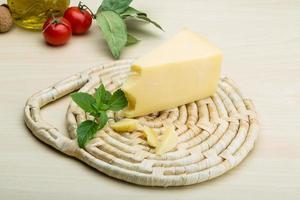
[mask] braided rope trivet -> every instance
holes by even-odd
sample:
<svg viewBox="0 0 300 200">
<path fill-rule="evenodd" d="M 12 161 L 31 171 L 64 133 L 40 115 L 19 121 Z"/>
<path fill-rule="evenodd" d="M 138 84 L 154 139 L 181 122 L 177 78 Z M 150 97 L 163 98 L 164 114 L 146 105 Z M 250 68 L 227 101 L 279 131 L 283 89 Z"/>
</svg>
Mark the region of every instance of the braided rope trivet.
<svg viewBox="0 0 300 200">
<path fill-rule="evenodd" d="M 69 137 L 65 136 L 57 129 L 42 119 L 40 109 L 47 104 L 80 88 L 80 91 L 93 93 L 95 89 L 101 82 L 111 91 L 121 86 L 128 74 L 131 61 L 121 61 L 97 67 L 75 75 L 55 85 L 32 96 L 28 101 L 25 108 L 25 120 L 32 133 L 41 140 L 66 154 L 77 158 L 89 165 L 110 176 L 129 182 L 141 185 L 154 186 L 174 186 L 189 185 L 205 181 L 219 176 L 239 164 L 247 155 L 253 147 L 259 130 L 259 123 L 251 100 L 243 98 L 240 92 L 227 77 L 220 81 L 217 93 L 210 98 L 198 101 L 169 110 L 138 118 L 141 124 L 158 130 L 166 124 L 173 123 L 179 136 L 179 142 L 175 150 L 159 156 L 150 148 L 140 132 L 120 134 L 115 132 L 108 126 L 98 132 L 94 139 L 89 142 L 85 149 L 78 148 L 76 137 L 76 128 L 79 123 L 90 117 L 85 115 L 81 109 L 71 102 L 67 114 Z M 118 114 L 109 113 L 110 123 L 116 119 L 123 118 Z"/>
</svg>

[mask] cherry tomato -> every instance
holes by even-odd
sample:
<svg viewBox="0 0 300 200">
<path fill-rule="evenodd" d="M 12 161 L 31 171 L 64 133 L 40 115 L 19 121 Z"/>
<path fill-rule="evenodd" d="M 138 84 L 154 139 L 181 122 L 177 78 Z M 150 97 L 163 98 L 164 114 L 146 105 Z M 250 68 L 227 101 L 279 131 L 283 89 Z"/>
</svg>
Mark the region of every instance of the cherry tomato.
<svg viewBox="0 0 300 200">
<path fill-rule="evenodd" d="M 64 18 L 60 17 L 61 18 L 49 18 L 45 23 L 43 27 L 43 34 L 45 39 L 48 44 L 55 46 L 59 46 L 64 44 L 68 42 L 68 41 L 71 37 L 72 33 L 72 28 L 70 22 Z"/>
<path fill-rule="evenodd" d="M 66 10 L 64 14 L 64 18 L 65 18 L 70 22 L 72 26 L 73 34 L 77 34 L 77 35 L 86 33 L 89 29 L 92 23 L 92 14 L 88 11 L 87 11 L 80 3 L 78 7 L 71 7 Z"/>
</svg>

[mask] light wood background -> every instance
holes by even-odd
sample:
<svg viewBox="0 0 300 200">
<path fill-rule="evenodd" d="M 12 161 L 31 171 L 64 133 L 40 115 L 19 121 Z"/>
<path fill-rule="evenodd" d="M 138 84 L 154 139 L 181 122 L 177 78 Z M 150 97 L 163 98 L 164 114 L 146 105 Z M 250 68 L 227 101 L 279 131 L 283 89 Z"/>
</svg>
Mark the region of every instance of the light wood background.
<svg viewBox="0 0 300 200">
<path fill-rule="evenodd" d="M 89 34 L 85 36 L 75 36 L 65 47 L 53 48 L 45 45 L 41 33 L 27 31 L 16 27 L 9 33 L 0 35 L 0 188 L 0 200 L 12 200 L 89 199 L 190 199 L 245 199 L 300 199 L 300 28 L 300 1 L 292 0 L 184 0 L 136 0 L 133 5 L 148 12 L 151 17 L 161 23 L 167 32 L 160 32 L 150 25 L 138 24 L 133 32 L 142 40 L 139 44 L 125 49 L 122 54 L 122 59 L 139 57 L 162 42 L 183 27 L 187 27 L 206 36 L 221 48 L 224 54 L 223 74 L 232 77 L 238 84 L 246 96 L 251 97 L 254 101 L 261 118 L 262 129 L 254 150 L 242 164 L 224 176 L 211 181 L 193 186 L 163 189 L 140 187 L 112 179 L 73 159 L 62 155 L 35 139 L 26 128 L 23 121 L 23 107 L 28 97 L 33 93 L 76 72 L 81 71 L 100 62 L 112 61 L 112 59 L 97 27 L 93 26 Z M 69 98 L 64 98 L 60 102 L 52 104 L 45 109 L 44 116 L 60 128 L 65 129 L 64 118 Z M 95 10 L 100 0 L 86 0 L 87 5 Z"/>
</svg>

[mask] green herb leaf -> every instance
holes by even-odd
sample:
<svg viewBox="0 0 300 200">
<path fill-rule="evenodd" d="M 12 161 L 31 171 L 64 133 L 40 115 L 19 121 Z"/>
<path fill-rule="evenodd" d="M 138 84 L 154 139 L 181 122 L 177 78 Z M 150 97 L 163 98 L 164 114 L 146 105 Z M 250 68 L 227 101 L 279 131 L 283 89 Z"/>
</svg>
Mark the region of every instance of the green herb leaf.
<svg viewBox="0 0 300 200">
<path fill-rule="evenodd" d="M 125 11 L 129 6 L 132 1 L 133 0 L 103 0 L 103 1 L 100 8 L 103 11 L 113 11 L 120 14 L 121 13 Z"/>
<path fill-rule="evenodd" d="M 121 17 L 124 19 L 131 17 L 132 18 L 141 20 L 151 23 L 163 31 L 164 31 L 162 27 L 156 22 L 150 19 L 145 12 L 140 11 L 132 7 L 128 7 L 128 9 L 126 9 L 122 14 L 121 12 Z"/>
<path fill-rule="evenodd" d="M 99 88 L 96 90 L 95 95 L 97 107 L 99 108 L 104 104 L 108 104 L 110 100 L 111 96 L 111 93 L 105 89 L 104 85 L 102 83 Z"/>
<path fill-rule="evenodd" d="M 126 46 L 129 46 L 137 43 L 141 40 L 139 40 L 132 35 L 128 33 L 127 36 L 127 41 Z"/>
<path fill-rule="evenodd" d="M 97 119 L 99 125 L 98 128 L 99 130 L 103 128 L 106 124 L 108 121 L 108 117 L 106 112 L 102 111 L 100 113 L 100 117 L 98 118 Z"/>
<path fill-rule="evenodd" d="M 113 93 L 111 100 L 110 101 L 110 110 L 114 111 L 118 111 L 124 108 L 128 105 L 128 102 L 123 91 L 120 89 Z"/>
<path fill-rule="evenodd" d="M 126 98 L 124 92 L 120 89 L 113 93 L 113 95 L 108 91 L 107 91 L 102 83 L 96 90 L 95 94 L 95 98 L 87 93 L 75 93 L 71 95 L 73 100 L 82 108 L 87 112 L 88 112 L 95 117 L 94 121 L 88 120 L 81 123 L 77 129 L 77 138 L 79 147 L 84 148 L 85 144 L 95 135 L 97 131 L 102 129 L 106 125 L 108 121 L 108 117 L 106 112 L 107 110 L 118 111 L 126 107 L 128 103 Z"/>
<path fill-rule="evenodd" d="M 137 18 L 145 21 L 151 23 L 158 28 L 163 31 L 164 31 L 162 27 L 156 22 L 152 20 L 146 16 L 140 15 L 138 15 Z"/>
<path fill-rule="evenodd" d="M 120 57 L 120 53 L 123 48 L 126 44 L 127 40 L 127 28 L 124 22 L 120 16 L 116 13 L 112 11 L 103 11 L 97 13 L 96 18 L 98 26 L 101 28 L 103 35 L 111 51 L 113 56 L 117 59 Z"/>
<path fill-rule="evenodd" d="M 82 122 L 77 129 L 77 137 L 78 143 L 80 148 L 84 148 L 85 144 L 95 135 L 98 129 L 98 124 L 96 122 L 89 120 Z"/>
<path fill-rule="evenodd" d="M 132 7 L 128 7 L 122 14 L 121 12 L 121 17 L 124 19 L 128 17 L 137 17 L 138 15 L 142 16 L 146 16 L 147 18 L 147 14 L 144 12 L 138 10 Z"/>
<path fill-rule="evenodd" d="M 94 104 L 96 102 L 94 97 L 91 95 L 87 93 L 83 93 L 79 92 L 80 93 L 75 93 L 71 94 L 71 97 L 76 104 L 86 112 L 93 113 L 95 110 L 93 106 L 91 105 Z"/>
</svg>

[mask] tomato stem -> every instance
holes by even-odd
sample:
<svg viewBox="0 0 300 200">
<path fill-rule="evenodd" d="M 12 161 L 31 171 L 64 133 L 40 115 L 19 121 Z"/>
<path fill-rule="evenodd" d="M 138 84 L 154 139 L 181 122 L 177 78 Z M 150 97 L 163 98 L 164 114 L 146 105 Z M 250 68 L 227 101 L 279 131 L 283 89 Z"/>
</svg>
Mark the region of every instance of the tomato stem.
<svg viewBox="0 0 300 200">
<path fill-rule="evenodd" d="M 56 18 L 54 18 L 51 23 L 54 24 L 59 24 L 60 22 L 60 20 Z"/>
<path fill-rule="evenodd" d="M 78 5 L 78 7 L 82 12 L 82 10 L 86 10 L 91 14 L 93 19 L 96 19 L 96 15 L 93 13 L 89 7 L 82 3 L 82 1 L 80 1 Z"/>
<path fill-rule="evenodd" d="M 42 31 L 43 32 L 44 32 L 53 24 L 62 24 L 66 26 L 70 26 L 69 25 L 65 23 L 65 22 L 60 19 L 62 18 L 58 18 L 54 16 L 51 18 L 53 18 L 49 23 Z"/>
<path fill-rule="evenodd" d="M 44 32 L 53 24 L 57 24 L 60 23 L 60 20 L 54 16 L 51 18 L 53 18 L 49 24 L 41 31 Z"/>
</svg>

